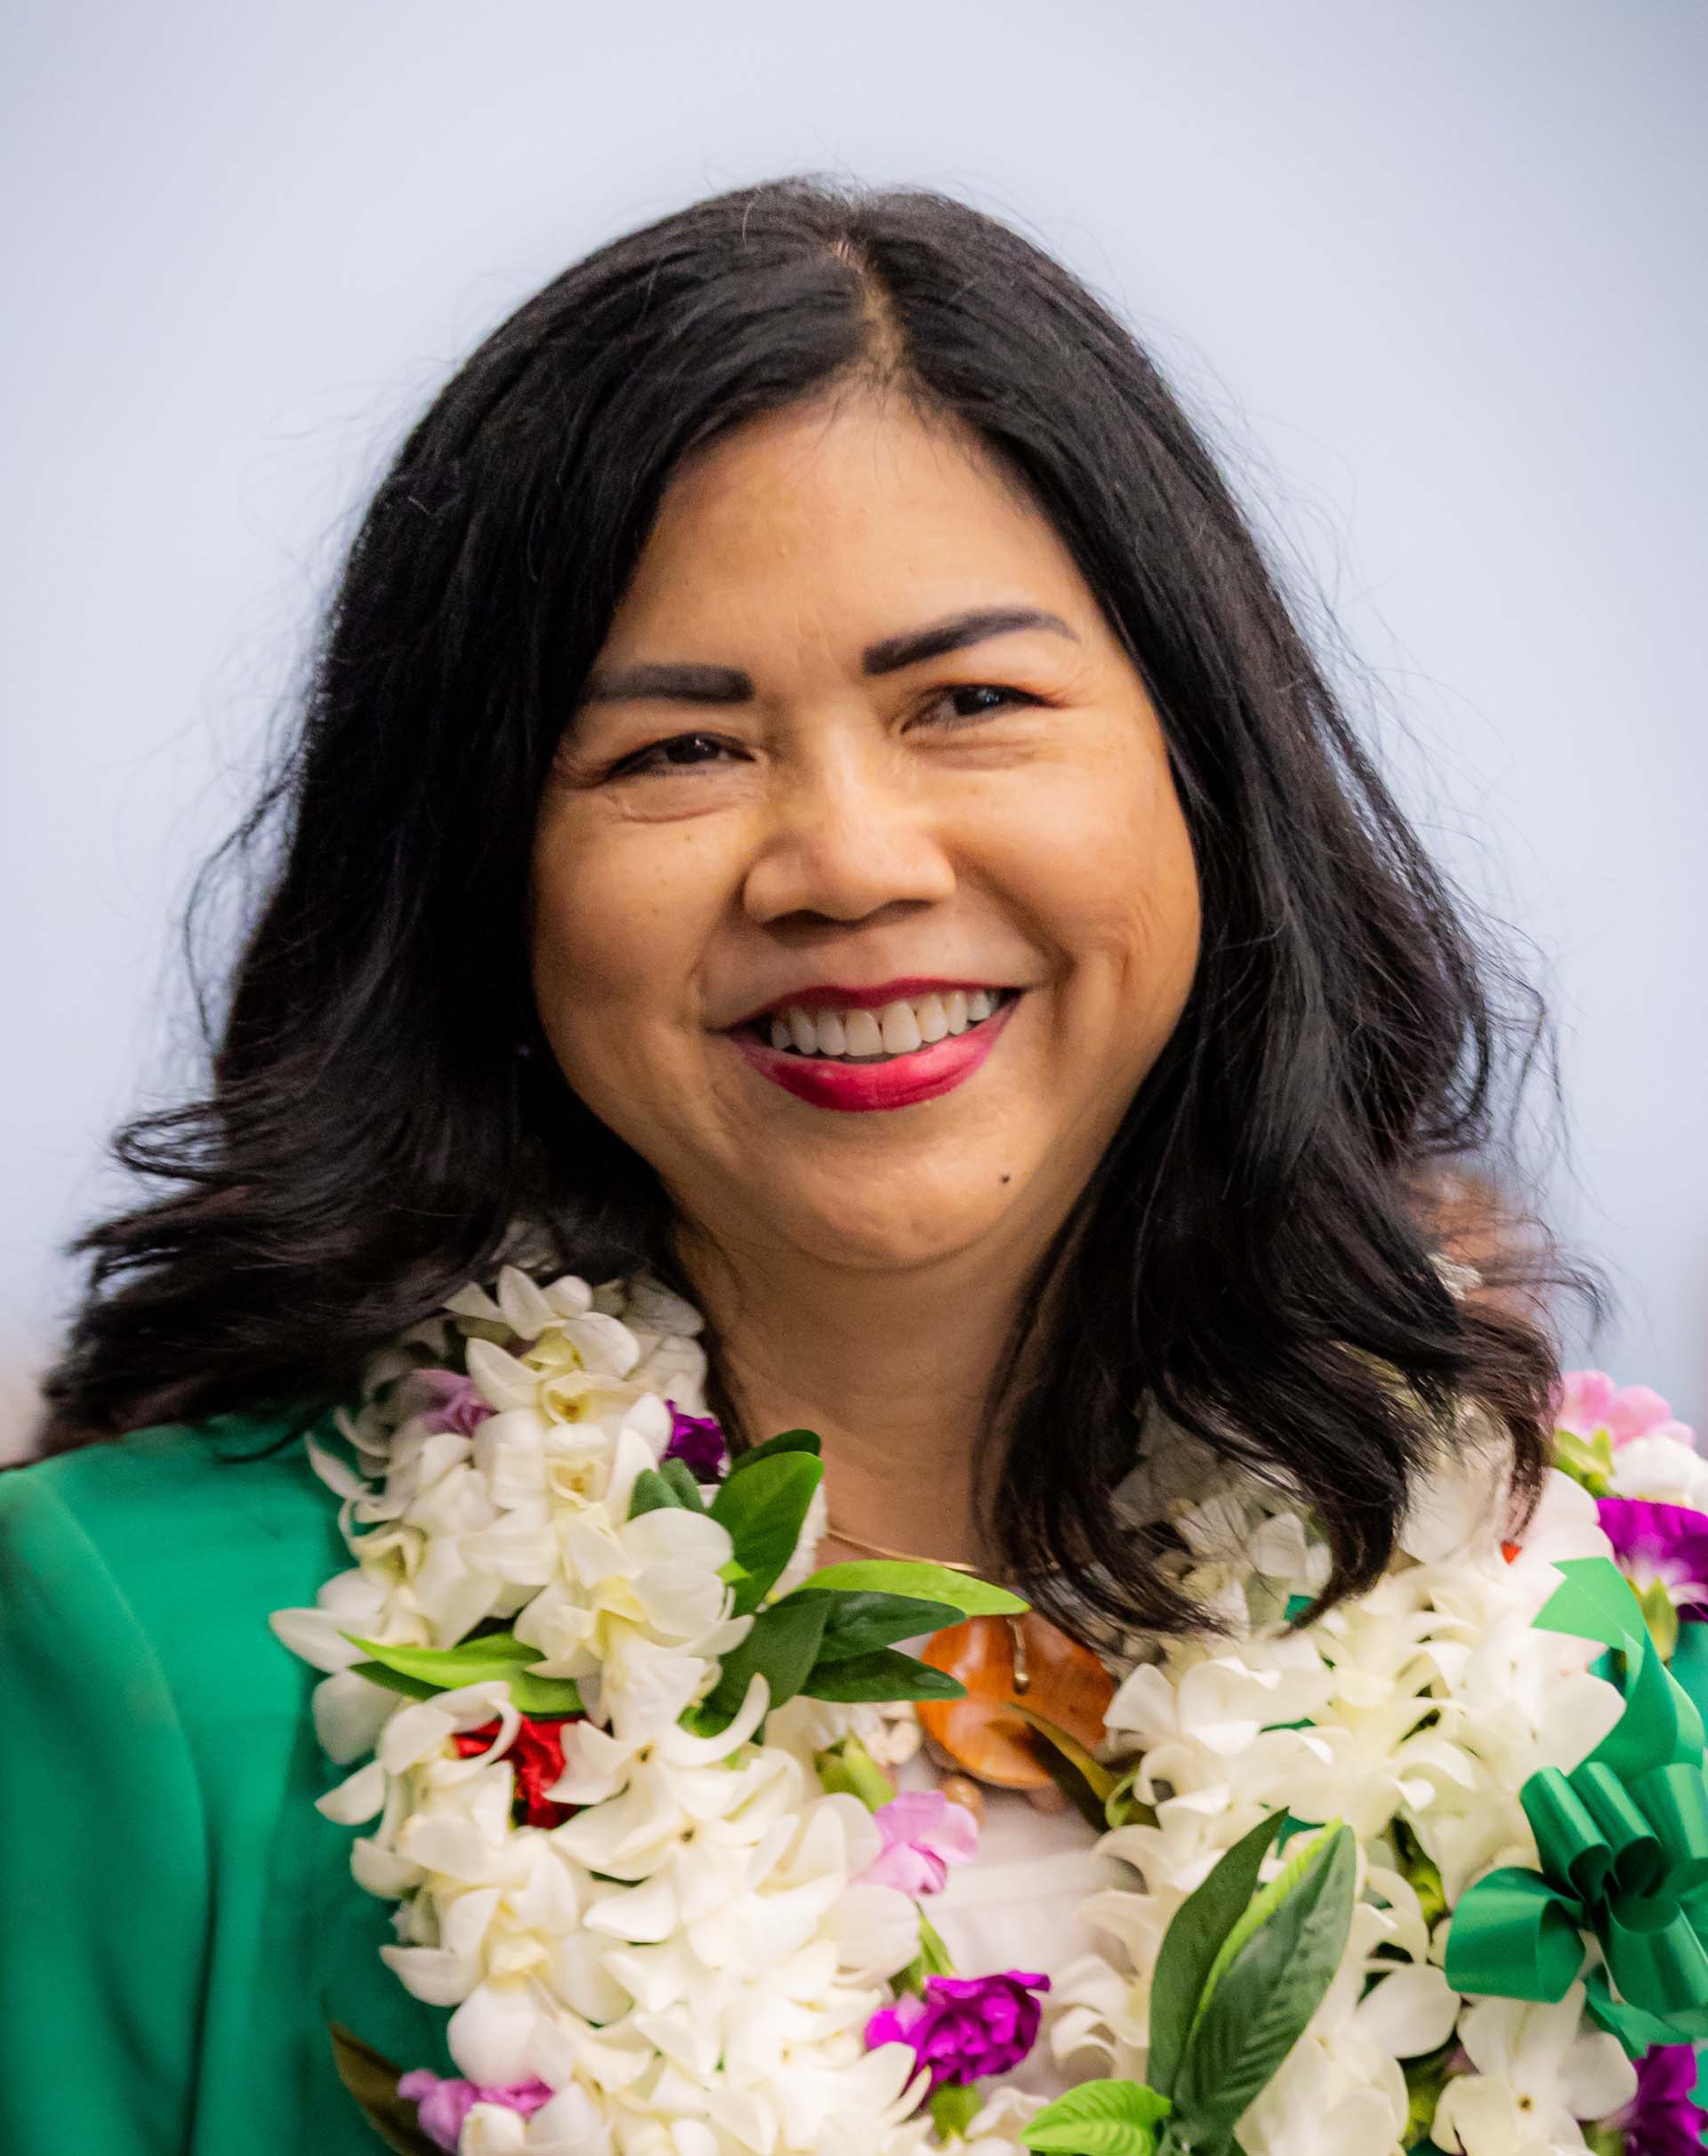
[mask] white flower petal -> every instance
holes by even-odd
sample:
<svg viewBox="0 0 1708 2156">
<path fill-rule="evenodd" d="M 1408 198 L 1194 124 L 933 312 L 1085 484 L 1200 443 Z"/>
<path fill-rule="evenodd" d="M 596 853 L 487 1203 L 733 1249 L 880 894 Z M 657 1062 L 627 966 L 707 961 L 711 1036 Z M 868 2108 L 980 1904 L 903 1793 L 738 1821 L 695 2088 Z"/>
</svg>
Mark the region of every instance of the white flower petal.
<svg viewBox="0 0 1708 2156">
<path fill-rule="evenodd" d="M 676 1926 L 678 1913 L 677 1894 L 667 1877 L 661 1873 L 637 1887 L 608 1894 L 589 1904 L 582 1919 L 588 1927 L 633 1943 L 657 1942 L 668 1938 Z"/>
<path fill-rule="evenodd" d="M 507 1326 L 523 1339 L 533 1340 L 559 1322 L 559 1313 L 552 1304 L 525 1272 L 508 1264 L 500 1270 L 495 1297 Z"/>
<path fill-rule="evenodd" d="M 1395 1970 L 1374 1983 L 1355 2008 L 1352 2018 L 1359 2035 L 1399 2059 L 1422 2055 L 1446 2043 L 1458 2020 L 1462 2001 L 1439 1968 L 1426 1963 Z"/>
<path fill-rule="evenodd" d="M 427 2004 L 442 2007 L 455 2005 L 465 1998 L 479 1971 L 471 1958 L 444 1949 L 384 1945 L 379 1949 L 381 1958 L 391 1967 L 412 1995 Z"/>
<path fill-rule="evenodd" d="M 589 1372 L 618 1379 L 627 1377 L 640 1359 L 640 1348 L 632 1330 L 616 1318 L 593 1310 L 581 1317 L 566 1320 L 560 1326 L 561 1336 L 573 1345 Z"/>
<path fill-rule="evenodd" d="M 539 1393 L 539 1376 L 520 1361 L 487 1341 L 474 1337 L 468 1342 L 466 1355 L 468 1371 L 486 1401 L 497 1411 L 536 1407 Z"/>
<path fill-rule="evenodd" d="M 363 1822 L 378 1813 L 385 1802 L 386 1775 L 379 1762 L 371 1760 L 334 1789 L 318 1797 L 316 1807 L 328 1819 L 339 1824 L 352 1825 Z"/>
<path fill-rule="evenodd" d="M 349 1764 L 374 1748 L 382 1728 L 402 1704 L 402 1696 L 348 1669 L 327 1676 L 313 1690 L 312 1711 L 318 1739 L 330 1757 L 338 1764 Z"/>
<path fill-rule="evenodd" d="M 304 1440 L 305 1454 L 314 1473 L 325 1485 L 341 1498 L 356 1498 L 367 1494 L 368 1486 L 362 1477 L 310 1433 Z"/>
<path fill-rule="evenodd" d="M 446 2031 L 447 2046 L 462 2073 L 470 2079 L 488 2085 L 506 2085 L 527 2079 L 533 2071 L 534 2036 L 541 2015 L 532 1986 L 516 1982 L 481 1982 L 459 2005 Z"/>
<path fill-rule="evenodd" d="M 268 1620 L 270 1628 L 286 1649 L 319 1669 L 331 1672 L 349 1669 L 367 1658 L 365 1651 L 353 1645 L 344 1635 L 349 1627 L 344 1619 L 322 1608 L 293 1608 L 272 1611 Z"/>
<path fill-rule="evenodd" d="M 845 1966 L 859 1980 L 892 1976 L 914 1959 L 919 1950 L 919 1909 L 908 1896 L 890 1887 L 856 1882 L 846 1886 L 830 1911 L 827 1925 Z"/>
<path fill-rule="evenodd" d="M 1588 2026 L 1562 2063 L 1557 2083 L 1562 2103 L 1575 2119 L 1600 2120 L 1624 2107 L 1634 2095 L 1637 2084 L 1635 2069 L 1616 2038 Z"/>
<path fill-rule="evenodd" d="M 575 2085 L 561 2091 L 528 2120 L 524 2144 L 528 2156 L 610 2156 L 613 2146 L 609 2122 L 583 2087 Z"/>
</svg>

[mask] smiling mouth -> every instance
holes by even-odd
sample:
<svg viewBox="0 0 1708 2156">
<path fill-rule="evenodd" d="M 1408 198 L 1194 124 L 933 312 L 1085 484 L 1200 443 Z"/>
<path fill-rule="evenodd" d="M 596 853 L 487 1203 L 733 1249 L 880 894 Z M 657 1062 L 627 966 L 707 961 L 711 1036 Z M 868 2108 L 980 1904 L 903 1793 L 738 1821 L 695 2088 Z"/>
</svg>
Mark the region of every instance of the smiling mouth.
<svg viewBox="0 0 1708 2156">
<path fill-rule="evenodd" d="M 735 1029 L 741 1035 L 802 1061 L 870 1068 L 897 1062 L 944 1040 L 976 1032 L 1019 996 L 1018 989 L 956 991 L 898 999 L 878 1009 L 808 1009 L 798 1005 Z"/>
</svg>

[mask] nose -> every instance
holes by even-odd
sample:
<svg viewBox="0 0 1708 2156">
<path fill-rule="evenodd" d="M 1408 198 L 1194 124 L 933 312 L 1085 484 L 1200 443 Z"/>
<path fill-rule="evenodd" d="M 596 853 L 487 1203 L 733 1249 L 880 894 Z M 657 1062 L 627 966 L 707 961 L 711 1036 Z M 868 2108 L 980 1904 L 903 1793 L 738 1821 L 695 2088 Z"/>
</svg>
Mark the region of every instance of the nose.
<svg viewBox="0 0 1708 2156">
<path fill-rule="evenodd" d="M 743 882 L 742 902 L 750 919 L 765 925 L 801 914 L 848 923 L 861 920 L 890 905 L 939 901 L 955 889 L 955 872 L 939 828 L 941 804 L 919 771 L 889 745 L 843 742 L 777 771 L 766 810 L 764 825 Z"/>
</svg>

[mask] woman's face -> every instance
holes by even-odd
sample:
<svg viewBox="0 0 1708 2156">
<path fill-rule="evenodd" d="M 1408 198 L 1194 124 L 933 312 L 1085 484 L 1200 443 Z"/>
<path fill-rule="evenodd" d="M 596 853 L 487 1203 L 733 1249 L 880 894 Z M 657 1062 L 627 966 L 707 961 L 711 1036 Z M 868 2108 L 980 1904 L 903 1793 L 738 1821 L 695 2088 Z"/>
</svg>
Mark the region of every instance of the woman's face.
<svg viewBox="0 0 1708 2156">
<path fill-rule="evenodd" d="M 761 1248 L 866 1268 L 906 1268 L 974 1249 L 1037 1248 L 1067 1215 L 1180 1016 L 1199 949 L 1195 866 L 1156 718 L 1143 686 L 1050 522 L 1005 482 L 977 441 L 860 399 L 770 416 L 714 444 L 677 472 L 575 713 L 541 810 L 533 866 L 533 979 L 543 1027 L 568 1081 L 589 1108 L 656 1167 L 689 1228 L 729 1255 Z"/>
</svg>

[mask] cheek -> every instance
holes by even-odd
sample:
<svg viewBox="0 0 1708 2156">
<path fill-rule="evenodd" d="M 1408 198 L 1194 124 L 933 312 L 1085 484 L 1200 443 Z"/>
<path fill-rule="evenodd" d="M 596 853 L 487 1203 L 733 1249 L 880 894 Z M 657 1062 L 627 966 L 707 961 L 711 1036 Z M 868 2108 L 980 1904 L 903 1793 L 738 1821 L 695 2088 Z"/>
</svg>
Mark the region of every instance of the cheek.
<svg viewBox="0 0 1708 2156">
<path fill-rule="evenodd" d="M 1196 967 L 1201 933 L 1198 880 L 1188 832 L 1165 767 L 1147 758 L 1136 764 L 1114 760 L 1035 798 L 1023 859 L 1042 929 L 1077 974 L 1083 994 L 1106 1002 L 1121 1013 L 1122 1030 L 1155 1049 L 1180 1014 Z"/>
<path fill-rule="evenodd" d="M 623 843 L 625 832 L 587 834 L 568 816 L 544 823 L 536 847 L 532 889 L 531 970 L 540 1021 L 566 1075 L 577 1089 L 597 1094 L 599 1071 L 631 1069 L 644 1058 L 648 1030 L 667 1011 L 679 1013 L 694 955 L 691 900 L 657 859 L 636 858 L 643 850 Z"/>
</svg>

